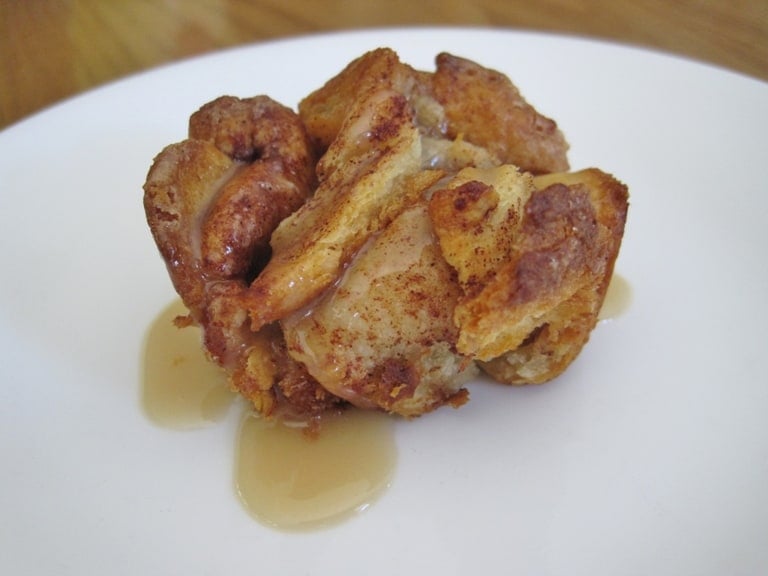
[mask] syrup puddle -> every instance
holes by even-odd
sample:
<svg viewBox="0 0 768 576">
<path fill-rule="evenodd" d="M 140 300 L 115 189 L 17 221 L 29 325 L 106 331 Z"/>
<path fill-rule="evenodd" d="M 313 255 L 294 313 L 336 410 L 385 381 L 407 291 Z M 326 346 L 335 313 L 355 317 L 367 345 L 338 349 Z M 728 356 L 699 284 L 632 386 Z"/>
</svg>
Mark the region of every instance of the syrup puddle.
<svg viewBox="0 0 768 576">
<path fill-rule="evenodd" d="M 346 410 L 342 414 L 325 417 L 318 435 L 305 433 L 303 427 L 264 419 L 245 408 L 235 443 L 234 487 L 237 496 L 247 512 L 261 523 L 276 529 L 295 531 L 325 528 L 343 521 L 368 508 L 390 486 L 397 460 L 393 418 L 374 411 Z M 225 373 L 209 361 L 202 350 L 199 329 L 193 326 L 180 329 L 173 324 L 174 317 L 188 313 L 182 302 L 177 300 L 163 310 L 150 327 L 145 344 L 142 402 L 145 413 L 154 424 L 168 429 L 192 429 L 207 426 L 223 419 L 238 395 L 230 391 Z"/>
<path fill-rule="evenodd" d="M 301 426 L 267 420 L 247 410 L 242 417 L 235 444 L 234 489 L 247 512 L 262 524 L 285 531 L 298 531 L 324 528 L 348 519 L 365 510 L 387 489 L 392 480 L 397 459 L 393 418 L 377 412 L 350 409 L 341 414 L 324 418 L 319 435 L 307 434 Z M 176 429 L 198 428 L 222 420 L 238 395 L 230 391 L 225 373 L 206 359 L 201 346 L 199 329 L 195 327 L 177 328 L 173 323 L 174 317 L 188 313 L 178 299 L 165 309 L 152 324 L 146 340 L 142 404 L 150 420 L 159 426 Z M 614 274 L 599 315 L 600 320 L 613 319 L 625 312 L 632 300 L 631 286 L 624 277 Z"/>
<path fill-rule="evenodd" d="M 623 314 L 630 306 L 632 299 L 632 288 L 628 281 L 623 277 L 617 274 L 613 274 L 601 309 L 598 316 L 598 320 L 607 320 L 614 319 Z"/>
<path fill-rule="evenodd" d="M 260 522 L 285 530 L 306 530 L 326 527 L 340 522 L 368 508 L 390 485 L 397 458 L 392 418 L 376 412 L 350 409 L 339 415 L 324 417 L 320 433 L 315 436 L 305 433 L 303 428 L 264 419 L 256 415 L 246 415 L 242 422 L 238 441 L 235 476 L 237 492 L 247 510 Z"/>
<path fill-rule="evenodd" d="M 188 313 L 181 301 L 176 301 L 161 312 L 150 327 L 145 343 L 144 372 L 142 392 L 142 404 L 145 412 L 152 422 L 165 428 L 182 429 L 199 428 L 222 420 L 236 397 L 235 393 L 230 391 L 225 372 L 209 361 L 202 350 L 200 330 L 194 326 L 179 328 L 174 325 L 173 318 Z"/>
</svg>

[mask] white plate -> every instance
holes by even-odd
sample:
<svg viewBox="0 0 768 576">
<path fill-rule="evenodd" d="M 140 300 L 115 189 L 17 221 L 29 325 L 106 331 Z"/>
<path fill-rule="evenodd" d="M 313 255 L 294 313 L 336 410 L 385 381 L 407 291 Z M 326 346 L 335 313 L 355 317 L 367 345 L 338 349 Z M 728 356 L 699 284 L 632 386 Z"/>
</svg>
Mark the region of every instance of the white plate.
<svg viewBox="0 0 768 576">
<path fill-rule="evenodd" d="M 0 572 L 4 574 L 404 574 L 758 574 L 768 569 L 768 302 L 767 85 L 736 74 L 660 54 L 582 40 L 505 31 L 412 29 L 369 31 L 294 39 L 222 52 L 135 76 L 60 104 L 0 133 L 0 237 L 3 259 L 0 286 Z M 302 534 L 280 533 L 257 524 L 238 503 L 231 486 L 236 416 L 196 432 L 171 432 L 150 425 L 139 405 L 142 344 L 148 325 L 175 296 L 144 221 L 141 186 L 153 156 L 166 144 L 184 138 L 189 114 L 215 95 L 267 93 L 291 106 L 364 50 L 389 44 L 410 64 L 430 70 L 434 54 L 445 49 L 506 72 L 535 106 L 558 121 L 570 141 L 573 168 L 597 165 L 630 185 L 632 207 L 617 270 L 632 285 L 634 300 L 624 315 L 599 325 L 584 353 L 557 382 L 532 389 L 473 386 L 471 403 L 458 411 L 447 409 L 397 428 L 399 463 L 392 487 L 368 511 L 332 529 Z"/>
</svg>

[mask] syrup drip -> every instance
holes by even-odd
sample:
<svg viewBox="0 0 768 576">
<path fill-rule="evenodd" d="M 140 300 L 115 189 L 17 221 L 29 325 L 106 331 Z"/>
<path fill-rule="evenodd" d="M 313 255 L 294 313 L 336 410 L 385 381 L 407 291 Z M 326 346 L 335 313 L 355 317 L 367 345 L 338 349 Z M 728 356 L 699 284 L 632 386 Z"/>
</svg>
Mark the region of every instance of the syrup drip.
<svg viewBox="0 0 768 576">
<path fill-rule="evenodd" d="M 397 458 L 392 418 L 377 412 L 350 409 L 341 414 L 324 417 L 318 434 L 311 434 L 298 425 L 267 420 L 249 412 L 243 417 L 236 442 L 235 490 L 245 509 L 261 523 L 283 530 L 312 530 L 335 524 L 365 510 L 384 492 L 391 482 Z M 173 318 L 188 313 L 180 301 L 175 301 L 158 316 L 151 326 L 146 339 L 142 399 L 144 411 L 153 423 L 170 429 L 190 429 L 210 425 L 224 418 L 237 395 L 230 390 L 225 373 L 207 359 L 202 349 L 200 330 L 196 327 L 176 328 Z"/>
<path fill-rule="evenodd" d="M 151 326 L 146 339 L 142 393 L 142 403 L 146 414 L 153 423 L 163 427 L 177 429 L 199 428 L 222 420 L 236 396 L 229 388 L 225 372 L 208 360 L 202 350 L 200 330 L 194 326 L 179 328 L 174 325 L 173 319 L 188 312 L 180 301 L 175 301 L 158 316 Z"/>
<path fill-rule="evenodd" d="M 246 508 L 258 521 L 283 530 L 305 530 L 321 528 L 338 523 L 367 509 L 390 485 L 397 459 L 392 418 L 379 412 L 350 409 L 341 414 L 324 417 L 319 433 L 312 434 L 299 427 L 249 414 L 242 421 L 238 441 L 235 476 L 237 493 Z"/>
<path fill-rule="evenodd" d="M 602 307 L 598 316 L 598 320 L 605 320 L 614 319 L 620 316 L 629 308 L 632 301 L 632 288 L 628 281 L 620 275 L 614 274 L 610 282 Z"/>
</svg>

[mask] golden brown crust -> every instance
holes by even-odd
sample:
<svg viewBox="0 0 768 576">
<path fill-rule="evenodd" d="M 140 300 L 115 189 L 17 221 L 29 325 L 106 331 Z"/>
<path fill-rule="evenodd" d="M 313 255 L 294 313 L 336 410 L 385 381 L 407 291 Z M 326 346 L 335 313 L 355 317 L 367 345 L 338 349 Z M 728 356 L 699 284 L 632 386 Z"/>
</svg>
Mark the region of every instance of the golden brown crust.
<svg viewBox="0 0 768 576">
<path fill-rule="evenodd" d="M 293 419 L 311 418 L 331 409 L 339 408 L 344 405 L 344 401 L 326 390 L 308 373 L 305 366 L 295 360 L 288 354 L 282 330 L 275 324 L 263 328 L 252 338 L 244 355 L 245 361 L 240 363 L 231 378 L 233 388 L 251 402 L 258 412 L 266 416 L 276 416 Z"/>
<path fill-rule="evenodd" d="M 413 122 L 412 111 L 403 97 L 395 92 L 386 91 L 375 93 L 355 106 L 347 117 L 337 137 L 317 166 L 320 184 L 313 197 L 296 212 L 281 223 L 272 236 L 272 258 L 264 270 L 253 282 L 244 301 L 251 315 L 254 329 L 284 317 L 309 303 L 337 279 L 346 261 L 360 248 L 370 235 L 375 233 L 386 224 L 388 215 L 396 214 L 413 199 L 413 184 L 424 185 L 420 181 L 425 175 L 430 183 L 434 178 L 427 172 L 414 179 L 421 169 L 421 150 L 418 132 Z"/>
<path fill-rule="evenodd" d="M 368 98 L 374 93 L 381 91 L 389 91 L 404 94 L 412 80 L 413 72 L 411 68 L 401 63 L 397 54 L 389 48 L 379 48 L 366 53 L 352 61 L 338 74 L 326 82 L 324 86 L 314 91 L 302 100 L 298 107 L 299 115 L 307 130 L 321 150 L 327 149 L 336 138 L 347 118 L 354 103 Z"/>
<path fill-rule="evenodd" d="M 505 287 L 496 282 L 488 287 L 486 304 L 490 309 L 497 303 L 514 312 L 505 314 L 509 329 L 506 335 L 509 340 L 518 342 L 496 358 L 480 364 L 482 368 L 497 380 L 511 384 L 542 383 L 560 374 L 580 352 L 595 325 L 611 278 L 623 235 L 628 207 L 627 187 L 607 174 L 594 168 L 574 173 L 544 176 L 533 180 L 537 189 L 527 206 L 518 254 L 498 276 L 509 281 Z"/>
<path fill-rule="evenodd" d="M 429 213 L 444 256 L 457 273 L 463 292 L 468 295 L 475 295 L 485 284 L 501 265 L 509 259 L 515 238 L 515 233 L 522 219 L 523 206 L 532 192 L 532 181 L 530 175 L 522 173 L 514 166 L 506 165 L 487 169 L 465 168 L 432 192 L 429 204 Z"/>
<path fill-rule="evenodd" d="M 436 69 L 434 73 L 418 71 L 401 62 L 395 52 L 387 48 L 380 48 L 369 52 L 356 59 L 323 86 L 302 100 L 299 106 L 299 113 L 313 139 L 325 150 L 333 142 L 354 103 L 382 90 L 398 92 L 404 96 L 414 110 L 418 127 L 424 135 L 476 146 L 475 153 L 481 150 L 496 163 L 515 165 L 535 174 L 568 170 L 567 144 L 563 135 L 553 120 L 541 114 L 525 100 L 518 89 L 505 75 L 468 60 L 443 52 L 436 57 Z"/>
<path fill-rule="evenodd" d="M 434 194 L 430 203 L 430 211 L 438 238 L 446 258 L 457 271 L 463 294 L 454 310 L 454 318 L 460 332 L 457 345 L 459 351 L 476 359 L 497 379 L 511 383 L 540 382 L 558 375 L 581 349 L 595 323 L 620 245 L 627 209 L 626 187 L 608 175 L 593 169 L 571 174 L 556 174 L 530 179 L 505 167 L 489 170 L 466 169 Z M 519 370 L 514 376 L 509 365 Z"/>
<path fill-rule="evenodd" d="M 287 216 L 303 204 L 313 189 L 315 156 L 305 129 L 294 112 L 266 97 L 243 98 L 220 97 L 204 106 L 192 115 L 190 122 L 190 139 L 169 146 L 156 157 L 145 182 L 144 204 L 148 222 L 160 251 L 167 263 L 174 285 L 195 317 L 200 317 L 206 283 L 223 280 L 245 280 L 257 264 L 268 257 L 268 241 L 275 227 Z"/>
<path fill-rule="evenodd" d="M 201 272 L 201 264 L 199 254 L 192 240 L 192 232 L 199 225 L 200 215 L 208 211 L 217 194 L 221 184 L 235 169 L 234 161 L 206 141 L 186 141 L 167 146 L 155 159 L 149 171 L 144 187 L 144 207 L 149 226 L 159 250 L 168 268 L 171 279 L 176 290 L 196 318 L 200 318 L 204 304 L 205 282 Z"/>
<path fill-rule="evenodd" d="M 221 151 L 235 160 L 256 165 L 263 164 L 273 165 L 276 169 L 270 174 L 274 178 L 283 178 L 282 186 L 290 183 L 295 190 L 285 186 L 288 196 L 299 195 L 291 204 L 302 203 L 315 185 L 314 165 L 316 161 L 316 155 L 307 131 L 297 114 L 292 110 L 266 96 L 257 96 L 243 99 L 230 96 L 221 96 L 203 106 L 189 118 L 189 139 L 204 140 L 212 143 Z M 271 180 L 262 180 L 263 184 L 271 184 Z"/>
<path fill-rule="evenodd" d="M 463 382 L 473 374 L 471 360 L 455 352 L 457 331 L 451 314 L 460 292 L 453 273 L 433 239 L 430 222 L 425 206 L 417 205 L 406 210 L 378 235 L 371 239 L 351 263 L 337 283 L 316 303 L 283 320 L 283 328 L 289 351 L 328 390 L 361 408 L 377 408 L 406 416 L 423 414 L 447 402 L 459 393 Z"/>
<path fill-rule="evenodd" d="M 252 331 L 241 298 L 250 281 L 268 260 L 270 251 L 268 241 L 278 224 L 301 205 L 312 192 L 315 181 L 315 153 L 304 127 L 294 112 L 265 96 L 243 99 L 225 96 L 206 104 L 190 118 L 189 139 L 167 147 L 157 156 L 146 178 L 144 201 L 147 220 L 175 287 L 190 311 L 191 319 L 203 329 L 205 349 L 211 359 L 231 371 L 233 386 L 265 413 L 272 413 L 276 408 L 274 384 L 285 382 L 284 405 L 297 403 L 308 412 L 337 403 L 337 399 L 326 402 L 327 393 L 316 394 L 319 385 L 307 376 L 300 386 L 295 368 L 285 353 L 277 354 L 282 335 L 271 330 L 261 333 Z M 257 361 L 257 351 L 269 351 L 264 362 Z M 275 364 L 276 376 L 268 377 L 270 363 Z M 320 396 L 314 404 L 306 399 L 313 395 Z"/>
<path fill-rule="evenodd" d="M 444 108 L 447 121 L 448 137 L 453 138 L 462 135 L 471 142 L 487 149 L 505 164 L 513 164 L 534 174 L 564 171 L 568 169 L 567 152 L 568 147 L 565 139 L 554 121 L 537 112 L 522 96 L 519 91 L 505 75 L 481 66 L 474 62 L 445 53 L 437 55 L 437 70 L 431 80 L 434 97 Z"/>
</svg>

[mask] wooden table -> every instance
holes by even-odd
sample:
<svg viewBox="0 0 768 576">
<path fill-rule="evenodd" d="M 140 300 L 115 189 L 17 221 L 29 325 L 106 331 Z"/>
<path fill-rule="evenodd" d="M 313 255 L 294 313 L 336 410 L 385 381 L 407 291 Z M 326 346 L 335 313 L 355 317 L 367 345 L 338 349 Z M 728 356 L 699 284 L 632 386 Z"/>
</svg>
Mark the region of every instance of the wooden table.
<svg viewBox="0 0 768 576">
<path fill-rule="evenodd" d="M 478 0 L 156 0 L 0 0 L 0 129 L 52 103 L 114 79 L 164 63 L 216 49 L 282 37 L 354 28 L 413 25 L 458 25 L 504 27 L 557 32 L 596 37 L 660 49 L 726 67 L 768 81 L 768 0 Z"/>
</svg>

